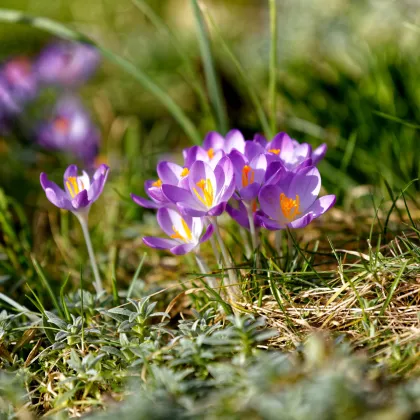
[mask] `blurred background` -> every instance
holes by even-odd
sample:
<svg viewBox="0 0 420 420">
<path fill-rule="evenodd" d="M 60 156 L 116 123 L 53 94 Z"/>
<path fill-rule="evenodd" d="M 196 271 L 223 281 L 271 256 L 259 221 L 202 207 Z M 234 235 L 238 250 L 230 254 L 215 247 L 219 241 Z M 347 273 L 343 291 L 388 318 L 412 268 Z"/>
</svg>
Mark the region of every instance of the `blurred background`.
<svg viewBox="0 0 420 420">
<path fill-rule="evenodd" d="M 99 250 L 124 248 L 123 239 L 133 238 L 130 249 L 140 246 L 139 233 L 146 228 L 134 225 L 151 217 L 129 200 L 129 192 L 142 194 L 144 180 L 153 177 L 156 161 L 164 154 L 179 156 L 182 148 L 193 143 L 161 102 L 121 67 L 103 58 L 89 47 L 79 52 L 74 44 L 68 47 L 49 34 L 29 25 L 0 22 L 0 55 L 2 70 L 0 129 L 0 186 L 9 197 L 24 208 L 34 235 L 31 247 L 46 261 L 55 261 L 54 253 L 61 252 L 60 260 L 72 261 L 80 252 L 70 246 L 75 241 L 68 215 L 47 212 L 50 208 L 39 185 L 39 172 L 44 171 L 58 182 L 68 162 L 77 162 L 89 168 L 106 161 L 111 167 L 111 179 L 103 200 L 106 210 L 95 208 L 93 225 Z M 420 169 L 418 127 L 420 123 L 420 86 L 419 81 L 420 3 L 416 0 L 279 0 L 277 4 L 278 20 L 277 56 L 277 131 L 287 131 L 296 139 L 317 145 L 326 141 L 330 150 L 320 167 L 324 187 L 329 192 L 338 194 L 339 204 L 352 214 L 372 205 L 371 192 L 390 198 L 418 176 Z M 184 0 L 71 0 L 2 0 L 1 8 L 18 10 L 33 16 L 42 16 L 76 29 L 115 54 L 125 57 L 166 92 L 185 113 L 201 136 L 219 126 L 209 98 L 200 50 L 196 18 L 190 1 Z M 211 41 L 211 47 L 226 111 L 228 128 L 240 128 L 249 139 L 264 129 L 249 95 L 250 85 L 264 108 L 268 110 L 268 67 L 270 51 L 269 3 L 262 0 L 205 0 L 200 3 Z M 44 75 L 40 82 L 30 79 L 33 68 Z M 115 257 L 103 256 L 104 263 Z"/>
</svg>

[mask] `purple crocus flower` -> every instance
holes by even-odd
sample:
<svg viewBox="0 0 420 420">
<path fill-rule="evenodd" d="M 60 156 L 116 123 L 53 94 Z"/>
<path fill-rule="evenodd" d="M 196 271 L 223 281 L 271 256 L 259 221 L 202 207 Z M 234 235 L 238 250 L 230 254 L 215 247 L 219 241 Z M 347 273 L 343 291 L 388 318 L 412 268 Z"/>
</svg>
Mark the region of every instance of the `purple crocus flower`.
<svg viewBox="0 0 420 420">
<path fill-rule="evenodd" d="M 197 217 L 183 216 L 176 210 L 168 208 L 160 208 L 157 213 L 157 220 L 161 228 L 170 238 L 148 237 L 144 237 L 143 242 L 150 247 L 158 249 L 167 249 L 172 253 L 176 255 L 183 255 L 195 249 L 202 243 L 208 240 L 211 236 L 213 232 L 213 225 L 209 223 L 203 235 L 204 222 L 202 218 Z"/>
<path fill-rule="evenodd" d="M 92 75 L 96 69 L 100 60 L 100 56 L 97 50 L 93 46 L 81 43 L 69 42 L 57 42 L 49 45 L 43 50 L 38 58 L 36 65 L 39 80 L 44 83 L 62 85 L 68 87 L 76 86 L 88 80 Z"/>
<path fill-rule="evenodd" d="M 229 131 L 225 137 L 214 131 L 209 132 L 204 139 L 203 146 L 194 146 L 183 151 L 185 166 L 189 168 L 195 161 L 199 160 L 208 163 L 212 166 L 215 167 L 220 159 L 234 150 L 244 153 L 245 151 L 245 140 L 242 134 L 239 130 L 234 129 L 234 130 Z"/>
<path fill-rule="evenodd" d="M 197 161 L 190 167 L 188 177 L 183 187 L 171 185 L 163 184 L 162 189 L 163 194 L 170 200 L 178 206 L 182 213 L 193 217 L 212 216 L 217 216 L 223 213 L 226 207 L 227 202 L 231 197 L 235 188 L 235 182 L 233 166 L 231 161 L 226 155 L 217 164 L 215 169 L 207 163 L 202 161 Z"/>
<path fill-rule="evenodd" d="M 305 166 L 316 165 L 324 157 L 327 150 L 327 147 L 325 143 L 321 145 L 313 151 L 311 146 L 307 143 L 301 143 L 291 138 L 286 133 L 282 132 L 275 135 L 272 141 L 268 142 L 266 140 L 263 136 L 257 134 L 254 138 L 254 142 L 265 149 L 266 152 L 273 157 L 277 156 L 280 161 L 284 164 L 286 170 L 295 171 Z"/>
<path fill-rule="evenodd" d="M 66 170 L 64 174 L 64 190 L 60 188 L 57 184 L 49 180 L 45 173 L 41 173 L 40 178 L 41 185 L 44 190 L 49 201 L 59 208 L 68 210 L 78 215 L 86 216 L 93 202 L 96 201 L 102 192 L 108 176 L 109 168 L 106 164 L 101 164 L 92 177 L 92 180 L 84 170 L 82 175 L 78 175 L 78 167 L 72 163 Z"/>
<path fill-rule="evenodd" d="M 89 115 L 79 101 L 73 97 L 63 97 L 55 106 L 50 120 L 40 125 L 37 130 L 37 141 L 40 146 L 50 149 L 66 151 L 70 152 L 88 164 L 92 163 L 97 154 L 100 141 L 100 137 L 99 132 L 92 122 Z"/>
<path fill-rule="evenodd" d="M 1 77 L 8 87 L 10 93 L 16 103 L 21 105 L 35 98 L 38 90 L 38 81 L 31 61 L 25 57 L 16 57 L 6 62 L 1 69 Z"/>
<path fill-rule="evenodd" d="M 335 203 L 336 199 L 335 195 L 329 195 L 317 198 L 321 187 L 321 178 L 318 169 L 313 166 L 300 169 L 296 174 L 295 173 L 290 183 L 287 176 L 283 178 L 275 185 L 267 185 L 261 188 L 259 195 L 260 207 L 264 214 L 258 216 L 260 224 L 264 227 L 271 230 L 284 229 L 288 227 L 293 228 L 302 228 L 331 208 Z"/>
<path fill-rule="evenodd" d="M 161 161 L 157 166 L 157 171 L 159 178 L 156 180 L 146 180 L 144 186 L 145 191 L 151 200 L 148 200 L 132 193 L 131 197 L 135 203 L 143 207 L 151 209 L 156 209 L 162 207 L 176 207 L 173 202 L 166 197 L 162 191 L 162 184 L 185 187 L 188 188 L 187 179 L 189 173 L 189 169 L 168 161 Z"/>
<path fill-rule="evenodd" d="M 248 211 L 246 206 L 241 200 L 231 199 L 226 206 L 226 210 L 229 215 L 241 226 L 250 231 L 250 225 Z M 262 227 L 260 217 L 263 213 L 258 209 L 258 205 L 257 200 L 253 200 L 251 204 L 251 209 L 253 213 L 254 227 L 258 228 Z"/>
</svg>

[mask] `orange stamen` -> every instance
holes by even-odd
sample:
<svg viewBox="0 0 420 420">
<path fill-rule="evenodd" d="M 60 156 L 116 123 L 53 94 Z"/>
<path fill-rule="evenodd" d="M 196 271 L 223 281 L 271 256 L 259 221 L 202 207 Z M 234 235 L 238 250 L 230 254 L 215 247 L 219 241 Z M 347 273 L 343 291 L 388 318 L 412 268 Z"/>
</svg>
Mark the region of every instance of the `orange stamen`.
<svg viewBox="0 0 420 420">
<path fill-rule="evenodd" d="M 66 183 L 66 184 L 68 191 L 72 198 L 74 198 L 80 191 L 78 183 L 76 177 L 68 177 Z"/>
<path fill-rule="evenodd" d="M 205 179 L 201 179 L 200 181 L 195 184 L 202 190 L 203 196 L 198 192 L 196 188 L 193 188 L 193 190 L 199 200 L 207 207 L 212 207 L 213 203 L 214 195 L 214 190 L 212 185 L 209 179 L 203 180 Z"/>
<path fill-rule="evenodd" d="M 185 242 L 191 241 L 192 239 L 192 234 L 190 229 L 184 219 L 181 219 L 181 221 L 183 228 L 185 232 L 186 237 L 182 236 L 178 229 L 174 226 L 172 226 L 172 228 L 174 232 L 170 237 L 174 239 L 179 239 Z"/>
<path fill-rule="evenodd" d="M 63 117 L 58 117 L 54 120 L 53 124 L 55 129 L 61 133 L 65 133 L 68 132 L 70 124 L 68 119 Z"/>
<path fill-rule="evenodd" d="M 268 152 L 273 153 L 277 155 L 281 154 L 280 153 L 280 149 L 269 149 Z"/>
<path fill-rule="evenodd" d="M 296 195 L 296 199 L 294 201 L 293 199 L 288 197 L 283 193 L 281 193 L 279 198 L 280 202 L 280 207 L 284 216 L 284 217 L 290 221 L 294 220 L 297 216 L 301 214 L 299 210 L 300 203 L 300 199 L 299 195 Z"/>
<path fill-rule="evenodd" d="M 214 157 L 214 149 L 212 148 L 210 148 L 207 152 L 209 158 L 211 161 Z"/>
<path fill-rule="evenodd" d="M 184 167 L 181 173 L 181 177 L 184 177 L 188 175 L 189 173 L 189 169 L 185 167 L 185 169 Z"/>
<path fill-rule="evenodd" d="M 162 185 L 162 181 L 159 179 L 154 182 L 152 184 L 153 187 L 161 187 Z"/>
<path fill-rule="evenodd" d="M 242 186 L 245 187 L 254 182 L 255 174 L 255 172 L 247 165 L 246 164 L 243 168 L 242 173 Z M 250 177 L 249 175 L 250 173 Z"/>
</svg>

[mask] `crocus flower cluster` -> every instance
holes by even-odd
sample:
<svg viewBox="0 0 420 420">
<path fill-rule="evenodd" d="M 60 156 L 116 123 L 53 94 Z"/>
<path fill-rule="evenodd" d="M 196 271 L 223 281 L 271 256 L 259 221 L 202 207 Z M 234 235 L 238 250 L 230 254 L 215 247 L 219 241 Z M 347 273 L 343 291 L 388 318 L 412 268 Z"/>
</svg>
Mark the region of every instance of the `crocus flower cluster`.
<svg viewBox="0 0 420 420">
<path fill-rule="evenodd" d="M 240 131 L 232 130 L 224 137 L 216 132 L 211 132 L 206 135 L 202 146 L 194 146 L 183 151 L 184 165 L 166 161 L 160 161 L 157 167 L 158 179 L 146 181 L 144 187 L 149 199 L 132 194 L 132 198 L 137 204 L 146 208 L 157 209 L 159 225 L 170 239 L 147 237 L 143 241 L 149 246 L 161 249 L 167 249 L 176 254 L 182 254 L 198 248 L 199 244 L 210 237 L 213 229 L 217 232 L 217 217 L 226 211 L 243 227 L 250 230 L 253 237 L 253 245 L 257 246 L 258 229 L 280 230 L 290 228 L 303 228 L 334 205 L 336 196 L 330 195 L 318 198 L 321 186 L 321 176 L 316 166 L 326 153 L 325 143 L 314 150 L 309 144 L 299 142 L 291 138 L 285 133 L 279 133 L 270 142 L 260 135 L 256 135 L 253 140 L 246 140 Z M 208 227 L 203 235 L 203 229 Z"/>
<path fill-rule="evenodd" d="M 32 60 L 26 57 L 16 57 L 9 60 L 0 67 L 0 134 L 6 135 L 12 133 L 15 127 L 20 127 L 19 131 L 32 133 L 28 136 L 33 138 L 38 145 L 47 149 L 68 152 L 82 160 L 87 164 L 91 163 L 96 155 L 99 143 L 99 133 L 80 101 L 75 97 L 74 90 L 92 76 L 99 63 L 99 54 L 94 47 L 85 44 L 65 42 L 57 42 L 49 45 L 42 50 L 38 57 Z M 57 102 L 44 121 L 32 127 L 21 127 L 28 122 L 20 118 L 26 106 L 36 100 L 45 88 L 54 88 L 59 96 Z M 71 98 L 68 90 L 72 90 Z"/>
</svg>

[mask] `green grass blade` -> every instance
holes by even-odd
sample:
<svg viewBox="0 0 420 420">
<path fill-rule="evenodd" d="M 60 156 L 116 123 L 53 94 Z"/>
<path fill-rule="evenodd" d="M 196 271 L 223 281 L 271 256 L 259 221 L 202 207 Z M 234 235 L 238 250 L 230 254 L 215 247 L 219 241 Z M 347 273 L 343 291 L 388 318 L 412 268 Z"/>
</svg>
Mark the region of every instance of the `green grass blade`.
<svg viewBox="0 0 420 420">
<path fill-rule="evenodd" d="M 379 316 L 383 316 L 385 312 L 385 311 L 389 304 L 401 279 L 403 273 L 408 263 L 408 260 L 405 260 L 401 268 L 391 286 L 391 288 L 388 295 L 386 300 L 383 305 L 379 314 Z"/>
<path fill-rule="evenodd" d="M 224 134 L 227 132 L 227 118 L 225 105 L 223 100 L 214 64 L 213 56 L 211 51 L 211 47 L 207 29 L 197 0 L 191 0 L 192 7 L 196 23 L 198 40 L 203 63 L 207 87 L 210 100 L 213 109 L 216 115 L 217 125 L 218 131 Z"/>
<path fill-rule="evenodd" d="M 35 269 L 44 287 L 49 295 L 54 306 L 61 317 L 65 317 L 64 316 L 63 312 L 51 287 L 47 279 L 35 257 L 31 256 L 32 262 Z"/>
<path fill-rule="evenodd" d="M 30 16 L 19 11 L 4 9 L 0 9 L 0 21 L 3 22 L 25 24 L 45 31 L 68 40 L 88 43 L 94 45 L 102 54 L 102 55 L 134 77 L 140 84 L 157 98 L 167 109 L 184 130 L 193 143 L 197 144 L 201 143 L 201 137 L 196 127 L 184 112 L 164 90 L 160 87 L 147 75 L 126 59 L 116 54 L 110 50 L 97 44 L 87 36 L 77 31 L 71 29 L 62 24 L 46 18 Z"/>
<path fill-rule="evenodd" d="M 144 253 L 140 262 L 138 266 L 134 275 L 127 293 L 127 299 L 130 298 L 133 292 L 134 286 L 139 276 L 143 266 L 145 259 L 147 256 L 147 252 L 144 252 Z"/>
<path fill-rule="evenodd" d="M 277 9 L 276 4 L 277 0 L 269 0 L 270 20 L 270 35 L 271 43 L 270 47 L 269 70 L 269 112 L 271 119 L 271 130 L 274 134 L 276 131 L 276 89 L 277 67 Z"/>
<path fill-rule="evenodd" d="M 64 291 L 67 284 L 69 280 L 70 276 L 70 274 L 68 274 L 63 284 L 60 289 L 60 297 L 61 305 L 63 309 L 65 317 L 68 322 L 70 322 L 71 318 L 65 301 L 64 296 Z"/>
<path fill-rule="evenodd" d="M 272 138 L 274 134 L 271 130 L 269 123 L 261 102 L 255 89 L 253 83 L 249 79 L 242 65 L 231 49 L 228 44 L 223 37 L 220 30 L 208 11 L 204 10 L 203 12 L 217 35 L 222 46 L 226 54 L 234 65 L 237 71 L 239 76 L 242 78 L 243 84 L 255 109 L 256 114 L 260 121 L 263 130 L 265 135 L 268 139 Z"/>
<path fill-rule="evenodd" d="M 170 29 L 160 17 L 146 1 L 142 0 L 131 0 L 134 5 L 146 16 L 159 32 L 165 35 L 176 51 L 183 62 L 186 75 L 185 80 L 192 88 L 197 95 L 203 110 L 206 114 L 211 115 L 211 111 L 206 92 L 199 79 L 197 76 L 197 72 L 188 54 L 182 46 L 182 42 L 178 38 L 174 32 Z"/>
</svg>

